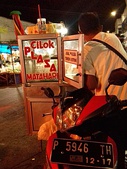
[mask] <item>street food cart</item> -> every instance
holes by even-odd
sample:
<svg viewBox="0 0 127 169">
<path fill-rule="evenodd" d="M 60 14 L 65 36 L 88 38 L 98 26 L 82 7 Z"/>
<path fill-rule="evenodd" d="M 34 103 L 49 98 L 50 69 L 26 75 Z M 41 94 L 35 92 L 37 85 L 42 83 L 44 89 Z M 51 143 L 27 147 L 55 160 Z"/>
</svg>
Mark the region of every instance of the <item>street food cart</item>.
<svg viewBox="0 0 127 169">
<path fill-rule="evenodd" d="M 21 69 L 19 57 L 19 51 L 18 44 L 7 44 L 1 43 L 0 46 L 0 83 L 1 85 L 6 84 L 6 85 L 17 84 L 21 83 L 21 78 L 20 73 Z"/>
<path fill-rule="evenodd" d="M 22 84 L 24 95 L 25 109 L 28 131 L 29 134 L 37 133 L 41 125 L 51 119 L 51 115 L 43 117 L 43 114 L 46 113 L 51 112 L 52 99 L 46 97 L 41 87 L 50 87 L 55 93 L 55 95 L 59 95 L 61 85 L 66 91 L 74 90 L 76 88 L 81 88 L 83 85 L 82 66 L 83 62 L 82 58 L 83 54 L 83 35 L 81 34 L 62 37 L 58 34 L 52 33 L 48 33 L 46 34 L 42 34 L 20 35 L 18 37 L 18 42 L 20 54 L 21 68 Z"/>
</svg>

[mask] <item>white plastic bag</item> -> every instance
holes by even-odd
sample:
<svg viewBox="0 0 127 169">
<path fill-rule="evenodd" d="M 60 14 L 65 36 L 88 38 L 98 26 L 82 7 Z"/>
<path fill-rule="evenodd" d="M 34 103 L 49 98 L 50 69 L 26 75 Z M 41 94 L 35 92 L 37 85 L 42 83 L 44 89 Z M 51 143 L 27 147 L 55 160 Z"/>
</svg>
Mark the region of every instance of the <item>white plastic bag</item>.
<svg viewBox="0 0 127 169">
<path fill-rule="evenodd" d="M 38 140 L 48 140 L 48 139 L 51 135 L 57 131 L 57 127 L 54 122 L 53 117 L 52 119 L 45 123 L 40 126 L 38 133 Z"/>
</svg>

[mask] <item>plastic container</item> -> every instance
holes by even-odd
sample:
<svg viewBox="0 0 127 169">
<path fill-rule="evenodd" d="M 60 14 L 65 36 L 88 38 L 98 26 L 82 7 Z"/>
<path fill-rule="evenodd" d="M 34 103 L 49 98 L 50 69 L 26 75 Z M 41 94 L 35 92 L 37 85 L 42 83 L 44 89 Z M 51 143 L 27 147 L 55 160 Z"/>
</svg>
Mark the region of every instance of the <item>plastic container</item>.
<svg viewBox="0 0 127 169">
<path fill-rule="evenodd" d="M 38 33 L 41 34 L 45 34 L 46 32 L 46 18 L 39 18 L 37 19 Z"/>
</svg>

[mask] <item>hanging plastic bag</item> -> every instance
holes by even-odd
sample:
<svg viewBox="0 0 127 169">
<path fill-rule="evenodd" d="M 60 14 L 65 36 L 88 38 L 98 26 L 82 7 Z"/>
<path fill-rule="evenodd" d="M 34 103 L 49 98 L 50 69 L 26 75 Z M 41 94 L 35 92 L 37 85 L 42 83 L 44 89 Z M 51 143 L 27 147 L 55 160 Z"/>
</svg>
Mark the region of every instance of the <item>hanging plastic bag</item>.
<svg viewBox="0 0 127 169">
<path fill-rule="evenodd" d="M 38 140 L 48 140 L 48 139 L 51 135 L 57 131 L 57 127 L 54 122 L 53 117 L 51 120 L 41 125 L 38 132 Z"/>
</svg>

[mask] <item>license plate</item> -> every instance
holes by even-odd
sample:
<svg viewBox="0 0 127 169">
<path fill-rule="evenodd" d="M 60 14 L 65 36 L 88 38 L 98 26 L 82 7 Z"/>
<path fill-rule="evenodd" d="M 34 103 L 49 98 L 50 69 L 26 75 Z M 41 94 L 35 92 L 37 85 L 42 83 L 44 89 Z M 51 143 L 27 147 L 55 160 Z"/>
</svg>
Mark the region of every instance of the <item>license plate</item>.
<svg viewBox="0 0 127 169">
<path fill-rule="evenodd" d="M 83 140 L 62 139 L 61 139 L 57 138 L 58 139 L 54 139 L 53 144 L 52 152 L 51 157 L 51 162 L 63 164 L 73 165 L 78 166 L 84 166 L 102 168 L 113 168 L 113 149 L 112 144 L 100 142 L 87 141 Z"/>
</svg>

